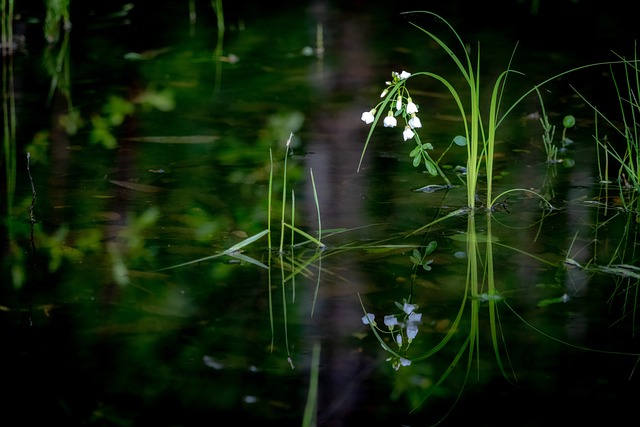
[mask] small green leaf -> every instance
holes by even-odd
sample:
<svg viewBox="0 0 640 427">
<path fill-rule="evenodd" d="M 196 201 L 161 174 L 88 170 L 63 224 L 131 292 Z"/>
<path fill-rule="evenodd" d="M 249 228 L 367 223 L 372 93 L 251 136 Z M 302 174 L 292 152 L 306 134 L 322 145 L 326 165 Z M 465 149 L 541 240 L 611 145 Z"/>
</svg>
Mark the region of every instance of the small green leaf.
<svg viewBox="0 0 640 427">
<path fill-rule="evenodd" d="M 464 137 L 460 135 L 454 137 L 453 141 L 456 145 L 461 146 L 466 146 L 467 144 L 467 139 Z"/>
<path fill-rule="evenodd" d="M 421 156 L 419 155 L 415 155 L 413 159 L 413 165 L 414 167 L 418 167 L 419 166 L 421 161 Z"/>
<path fill-rule="evenodd" d="M 566 128 L 570 128 L 574 126 L 576 122 L 576 121 L 575 117 L 571 115 L 568 115 L 564 117 L 563 122 L 563 126 Z"/>
<path fill-rule="evenodd" d="M 435 250 L 437 246 L 437 242 L 435 241 L 431 241 L 427 246 L 425 249 L 425 255 L 430 254 Z"/>
<path fill-rule="evenodd" d="M 430 174 L 433 176 L 437 175 L 437 169 L 433 163 L 431 161 L 425 160 L 425 165 L 429 174 Z"/>
</svg>

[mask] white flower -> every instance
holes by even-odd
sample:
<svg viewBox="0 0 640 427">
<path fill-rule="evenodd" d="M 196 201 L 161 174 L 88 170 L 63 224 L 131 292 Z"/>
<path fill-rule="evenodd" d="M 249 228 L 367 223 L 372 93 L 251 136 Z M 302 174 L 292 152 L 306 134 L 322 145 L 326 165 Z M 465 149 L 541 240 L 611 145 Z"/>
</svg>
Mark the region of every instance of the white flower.
<svg viewBox="0 0 640 427">
<path fill-rule="evenodd" d="M 404 303 L 403 308 L 403 310 L 405 313 L 410 315 L 417 307 L 418 306 L 414 304 Z"/>
<path fill-rule="evenodd" d="M 408 123 L 411 128 L 421 128 L 422 126 L 421 122 L 419 118 L 413 114 Z"/>
<path fill-rule="evenodd" d="M 399 332 L 396 337 L 396 341 L 399 347 L 402 347 L 403 339 L 401 334 Z"/>
<path fill-rule="evenodd" d="M 402 80 L 409 78 L 411 75 L 411 73 L 404 71 L 403 71 L 399 74 L 399 78 Z"/>
<path fill-rule="evenodd" d="M 396 103 L 396 110 L 400 110 L 402 107 L 402 96 L 399 95 L 397 98 Z"/>
<path fill-rule="evenodd" d="M 418 325 L 414 323 L 409 323 L 407 326 L 406 330 L 407 336 L 408 341 L 410 342 L 416 337 L 418 330 Z"/>
<path fill-rule="evenodd" d="M 362 317 L 362 320 L 363 324 L 371 324 L 375 325 L 375 314 L 371 313 L 367 313 L 366 315 Z"/>
<path fill-rule="evenodd" d="M 396 127 L 397 123 L 397 120 L 391 113 L 387 116 L 386 116 L 383 122 L 384 127 L 392 127 L 390 128 Z"/>
<path fill-rule="evenodd" d="M 362 113 L 361 120 L 365 122 L 366 124 L 370 124 L 375 120 L 374 115 L 376 111 L 377 110 L 373 109 L 371 111 L 365 112 Z"/>
<path fill-rule="evenodd" d="M 413 102 L 411 98 L 408 98 L 408 102 L 406 108 L 407 115 L 408 114 L 413 114 L 418 112 L 418 108 L 416 104 L 414 103 Z"/>
<path fill-rule="evenodd" d="M 389 329 L 393 329 L 394 326 L 398 324 L 398 321 L 395 315 L 388 315 L 384 317 L 384 323 Z"/>
<path fill-rule="evenodd" d="M 412 312 L 409 314 L 408 321 L 408 322 L 413 323 L 420 323 L 421 321 L 422 314 L 420 313 Z"/>
<path fill-rule="evenodd" d="M 384 89 L 380 96 L 380 98 L 384 98 L 387 94 L 388 93 L 388 89 Z"/>
<path fill-rule="evenodd" d="M 405 141 L 412 138 L 415 134 L 414 133 L 410 128 L 409 126 L 406 126 L 403 132 L 403 137 Z"/>
<path fill-rule="evenodd" d="M 401 357 L 393 357 L 386 360 L 392 362 L 392 367 L 397 371 L 402 366 L 407 366 L 411 365 L 411 361 L 405 358 Z"/>
</svg>

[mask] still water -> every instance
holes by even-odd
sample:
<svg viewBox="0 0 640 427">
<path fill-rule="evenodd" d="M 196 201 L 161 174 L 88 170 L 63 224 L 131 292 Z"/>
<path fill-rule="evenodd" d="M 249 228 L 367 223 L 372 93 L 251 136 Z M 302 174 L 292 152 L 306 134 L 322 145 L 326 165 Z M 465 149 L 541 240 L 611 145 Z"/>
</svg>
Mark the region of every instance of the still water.
<svg viewBox="0 0 640 427">
<path fill-rule="evenodd" d="M 45 44 L 42 10 L 21 9 L 14 31 L 19 41 L 3 59 L 6 184 L 3 188 L 3 252 L 0 316 L 2 340 L 3 418 L 11 425 L 195 426 L 228 424 L 349 426 L 354 425 L 537 425 L 550 422 L 606 422 L 613 425 L 633 419 L 638 396 L 637 271 L 637 212 L 622 209 L 617 185 L 602 185 L 594 138 L 594 112 L 569 85 L 590 96 L 606 95 L 599 89 L 612 82 L 603 69 L 551 81 L 543 90 L 545 110 L 560 134 L 562 118 L 571 113 L 578 120 L 559 164 L 546 163 L 538 97 L 525 98 L 500 128 L 495 155 L 493 194 L 520 188 L 503 196 L 492 214 L 456 215 L 424 228 L 468 203 L 461 173 L 467 152 L 452 147 L 440 164 L 455 186 L 447 191 L 415 191 L 442 181 L 413 166 L 400 130 L 379 127 L 357 171 L 369 128 L 359 118 L 375 104 L 392 71 L 432 71 L 461 84 L 449 57 L 410 24 L 393 6 L 338 5 L 320 1 L 285 7 L 225 5 L 225 29 L 220 35 L 210 4 L 158 5 L 139 2 L 72 8 L 72 29 Z M 594 27 L 607 37 L 580 36 L 580 25 L 562 24 L 566 6 L 534 20 L 527 5 L 505 1 L 523 24 L 497 31 L 495 25 L 481 25 L 455 3 L 443 11 L 472 45 L 480 39 L 487 85 L 506 67 L 516 40 L 521 40 L 513 66 L 526 75 L 514 77 L 504 96 L 508 105 L 540 82 L 567 68 L 606 58 L 610 49 L 628 50 L 630 40 L 613 37 L 616 24 L 603 19 Z M 432 141 L 437 159 L 463 124 L 442 86 L 420 79 L 413 90 L 424 126 L 422 139 Z M 451 36 L 437 20 L 415 17 L 422 26 Z M 378 333 L 363 321 L 366 313 L 374 314 Z M 553 24 L 544 34 L 534 34 L 542 21 Z M 571 14 L 578 23 L 590 15 L 583 10 Z M 532 191 L 545 196 L 554 207 L 550 210 Z M 470 241 L 477 242 L 478 257 L 470 253 Z M 559 39 L 572 48 L 557 48 Z"/>
</svg>

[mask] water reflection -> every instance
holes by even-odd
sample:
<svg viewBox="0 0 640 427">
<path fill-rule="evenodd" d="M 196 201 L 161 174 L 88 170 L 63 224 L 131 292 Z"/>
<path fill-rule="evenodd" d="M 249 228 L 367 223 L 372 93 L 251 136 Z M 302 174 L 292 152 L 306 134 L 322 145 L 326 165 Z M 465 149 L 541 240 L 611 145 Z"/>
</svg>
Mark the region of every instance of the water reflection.
<svg viewBox="0 0 640 427">
<path fill-rule="evenodd" d="M 236 63 L 212 61 L 214 20 L 183 21 L 184 32 L 169 47 L 134 60 L 124 54 L 150 49 L 137 37 L 135 47 L 99 32 L 72 33 L 59 63 L 66 65 L 33 90 L 42 104 L 28 106 L 31 115 L 47 116 L 52 123 L 33 126 L 31 173 L 38 196 L 31 240 L 29 216 L 32 193 L 23 157 L 17 148 L 7 156 L 7 229 L 10 242 L 3 265 L 0 321 L 7 346 L 1 360 L 11 393 L 6 402 L 24 422 L 115 425 L 200 425 L 203 420 L 232 416 L 236 422 L 300 425 L 307 407 L 318 425 L 426 425 L 446 417 L 444 423 L 538 424 L 551 418 L 581 420 L 570 408 L 601 405 L 622 414 L 637 395 L 633 371 L 637 350 L 626 328 L 635 308 L 636 270 L 622 267 L 631 258 L 607 258 L 618 244 L 615 230 L 627 230 L 627 240 L 633 247 L 635 226 L 624 214 L 609 222 L 601 210 L 580 201 L 594 196 L 588 172 L 560 169 L 546 182 L 559 210 L 542 214 L 537 199 L 511 194 L 508 209 L 477 217 L 464 210 L 464 188 L 432 193 L 412 192 L 428 180 L 412 168 L 401 143 L 384 135 L 363 171 L 356 172 L 365 135 L 359 118 L 381 77 L 388 74 L 386 47 L 393 45 L 399 62 L 428 61 L 433 57 L 410 51 L 416 40 L 367 12 L 368 5 L 346 10 L 320 1 L 248 22 L 243 32 L 228 27 L 226 47 L 242 59 Z M 540 138 L 540 128 L 518 121 L 499 148 L 497 167 L 508 171 L 500 188 L 540 186 L 547 170 L 528 141 Z M 399 310 L 395 302 L 420 306 L 406 317 L 400 354 L 397 335 L 383 342 L 399 356 L 390 354 L 362 322 L 363 310 L 388 315 Z M 618 327 L 610 330 L 606 304 L 614 274 L 618 293 L 628 296 L 625 314 L 613 315 Z M 82 39 L 106 62 L 72 57 Z M 16 88 L 6 79 L 5 117 L 11 117 Z M 448 135 L 456 125 L 443 119 L 432 124 L 434 135 Z M 278 247 L 281 208 L 287 223 L 284 251 Z M 431 95 L 443 117 L 451 115 L 440 95 Z M 443 216 L 448 218 L 407 237 L 409 232 Z M 14 150 L 15 120 L 4 138 Z M 324 54 L 304 56 L 304 47 L 323 48 Z M 322 249 L 300 232 L 288 233 L 295 227 L 326 245 Z M 615 355 L 587 351 L 574 345 L 619 352 Z M 590 231 L 599 220 L 602 226 L 596 239 Z M 271 245 L 262 231 L 273 225 Z M 51 87 L 56 88 L 50 105 L 45 101 Z M 216 68 L 224 74 L 216 87 Z M 576 263 L 568 271 L 567 255 Z M 10 77 L 9 57 L 3 68 Z M 289 150 L 283 145 L 294 134 Z"/>
</svg>

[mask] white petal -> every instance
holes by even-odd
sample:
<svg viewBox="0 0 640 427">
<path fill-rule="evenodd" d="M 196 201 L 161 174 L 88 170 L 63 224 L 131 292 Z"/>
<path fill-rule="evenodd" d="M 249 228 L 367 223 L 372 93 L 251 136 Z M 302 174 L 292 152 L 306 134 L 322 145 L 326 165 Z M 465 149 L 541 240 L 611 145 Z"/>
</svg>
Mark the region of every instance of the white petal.
<svg viewBox="0 0 640 427">
<path fill-rule="evenodd" d="M 398 324 L 398 321 L 395 315 L 388 315 L 384 317 L 384 324 L 389 327 L 391 327 Z"/>
<path fill-rule="evenodd" d="M 374 120 L 375 119 L 373 115 L 373 114 L 370 111 L 362 113 L 361 120 L 365 122 L 367 124 L 371 124 Z"/>
<path fill-rule="evenodd" d="M 386 116 L 383 122 L 384 127 L 396 127 L 397 123 L 397 119 L 395 117 L 391 116 Z"/>
<path fill-rule="evenodd" d="M 415 324 L 408 324 L 406 330 L 408 340 L 411 341 L 415 338 L 418 332 L 418 326 Z"/>
<path fill-rule="evenodd" d="M 371 313 L 367 313 L 366 315 L 362 317 L 362 322 L 365 324 L 369 324 L 374 323 L 375 315 L 376 314 Z"/>
<path fill-rule="evenodd" d="M 408 320 L 410 322 L 417 323 L 421 322 L 421 320 L 422 314 L 420 313 L 413 312 L 409 315 Z"/>
<path fill-rule="evenodd" d="M 418 307 L 414 304 L 404 303 L 403 308 L 403 310 L 406 314 L 410 314 Z"/>
<path fill-rule="evenodd" d="M 407 126 L 403 132 L 403 137 L 405 141 L 412 138 L 415 135 L 413 131 Z"/>
<path fill-rule="evenodd" d="M 419 118 L 414 116 L 414 117 L 411 118 L 408 123 L 412 128 L 421 128 L 422 126 L 421 122 Z"/>
</svg>

